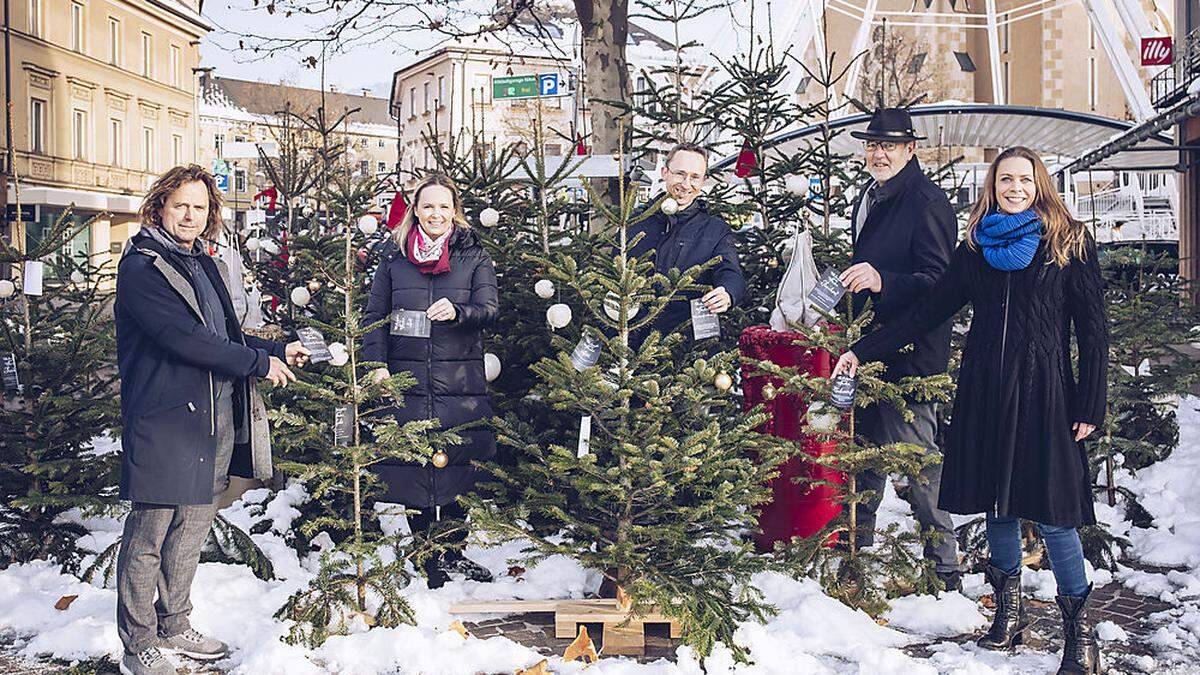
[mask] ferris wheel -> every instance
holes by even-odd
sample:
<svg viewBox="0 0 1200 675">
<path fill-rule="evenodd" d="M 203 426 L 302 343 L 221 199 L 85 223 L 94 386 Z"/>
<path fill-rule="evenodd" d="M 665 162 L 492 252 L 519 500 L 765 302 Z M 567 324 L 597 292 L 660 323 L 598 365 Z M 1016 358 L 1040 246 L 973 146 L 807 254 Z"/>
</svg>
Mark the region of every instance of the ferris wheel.
<svg viewBox="0 0 1200 675">
<path fill-rule="evenodd" d="M 730 8 L 725 35 L 739 36 L 739 29 L 756 21 L 770 29 L 773 44 L 801 59 L 812 47 L 818 53 L 825 53 L 823 22 L 837 17 L 858 23 L 848 53 L 854 56 L 869 48 L 873 28 L 881 25 L 952 31 L 985 32 L 989 62 L 1000 64 L 1000 33 L 1004 28 L 1076 5 L 1084 7 L 1121 86 L 1130 110 L 1138 121 L 1150 118 L 1154 113 L 1147 87 L 1140 76 L 1130 50 L 1137 54 L 1141 38 L 1172 34 L 1173 9 L 1170 0 L 1018 0 L 1004 3 L 1003 11 L 998 11 L 997 0 L 798 0 L 775 6 L 744 0 Z M 839 96 L 851 96 L 859 84 L 864 59 L 856 59 L 847 74 Z M 1007 103 L 1000 68 L 990 67 L 992 103 Z M 720 41 L 713 54 L 722 60 L 747 47 L 740 39 Z M 802 68 L 794 68 L 785 86 L 794 88 L 805 75 Z M 846 45 L 829 45 L 830 49 L 845 53 Z"/>
</svg>

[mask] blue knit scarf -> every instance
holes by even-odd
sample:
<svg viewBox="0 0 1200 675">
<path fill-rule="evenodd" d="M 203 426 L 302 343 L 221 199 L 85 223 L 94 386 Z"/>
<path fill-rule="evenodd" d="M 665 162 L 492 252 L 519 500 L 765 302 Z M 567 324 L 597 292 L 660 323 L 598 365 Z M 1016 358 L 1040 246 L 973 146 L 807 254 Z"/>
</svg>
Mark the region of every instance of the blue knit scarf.
<svg viewBox="0 0 1200 675">
<path fill-rule="evenodd" d="M 984 216 L 975 231 L 975 241 L 982 249 L 984 258 L 993 268 L 1003 271 L 1013 271 L 1025 268 L 1030 264 L 1036 252 L 1044 226 L 1034 210 L 1026 210 L 1020 213 L 1012 214 L 994 211 Z"/>
</svg>

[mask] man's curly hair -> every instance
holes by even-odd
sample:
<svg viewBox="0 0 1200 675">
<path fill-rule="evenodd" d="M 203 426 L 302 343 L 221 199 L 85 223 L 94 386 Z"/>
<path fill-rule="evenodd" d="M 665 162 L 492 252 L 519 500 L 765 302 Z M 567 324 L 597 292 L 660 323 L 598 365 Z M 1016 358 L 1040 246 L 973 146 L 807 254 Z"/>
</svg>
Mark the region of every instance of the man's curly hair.
<svg viewBox="0 0 1200 675">
<path fill-rule="evenodd" d="M 195 164 L 175 166 L 163 174 L 154 182 L 144 199 L 139 211 L 140 224 L 144 227 L 162 227 L 162 212 L 170 195 L 186 183 L 199 182 L 205 185 L 209 198 L 209 203 L 206 227 L 200 236 L 211 241 L 216 239 L 223 226 L 221 215 L 221 210 L 223 199 L 212 174 L 204 168 Z"/>
</svg>

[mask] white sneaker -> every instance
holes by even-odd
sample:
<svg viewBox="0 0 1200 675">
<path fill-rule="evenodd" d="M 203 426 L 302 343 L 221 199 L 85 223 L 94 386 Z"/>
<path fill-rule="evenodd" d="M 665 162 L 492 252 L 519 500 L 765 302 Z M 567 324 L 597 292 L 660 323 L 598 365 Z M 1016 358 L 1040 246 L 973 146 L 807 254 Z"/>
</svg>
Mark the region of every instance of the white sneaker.
<svg viewBox="0 0 1200 675">
<path fill-rule="evenodd" d="M 119 665 L 121 675 L 177 675 L 178 671 L 172 663 L 164 657 L 158 648 L 152 647 L 135 654 L 137 655 L 125 653 Z"/>
<path fill-rule="evenodd" d="M 206 636 L 195 629 L 189 629 L 177 635 L 166 638 L 160 638 L 159 648 L 165 652 L 183 655 L 193 659 L 205 661 L 221 659 L 229 654 L 229 646 L 214 638 Z"/>
</svg>

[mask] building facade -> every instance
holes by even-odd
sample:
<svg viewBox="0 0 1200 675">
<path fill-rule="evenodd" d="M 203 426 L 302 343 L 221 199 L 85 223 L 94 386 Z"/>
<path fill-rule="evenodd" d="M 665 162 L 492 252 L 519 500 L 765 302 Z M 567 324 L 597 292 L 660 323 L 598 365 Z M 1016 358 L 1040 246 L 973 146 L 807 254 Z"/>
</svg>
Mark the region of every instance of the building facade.
<svg viewBox="0 0 1200 675">
<path fill-rule="evenodd" d="M 197 161 L 208 168 L 228 167 L 227 218 L 238 227 L 244 226 L 247 212 L 254 209 L 254 196 L 270 186 L 269 176 L 258 158 L 230 150 L 238 143 L 283 143 L 285 134 L 303 134 L 308 137 L 301 144 L 320 144 L 295 116 L 310 117 L 323 105 L 328 120 L 338 120 L 347 110 L 351 112 L 334 136 L 347 144 L 343 167 L 350 171 L 382 177 L 394 174 L 396 161 L 397 127 L 388 114 L 388 100 L 372 96 L 315 90 L 284 85 L 210 76 L 203 76 L 201 85 Z"/>
<path fill-rule="evenodd" d="M 13 85 L 7 94 L 12 106 L 14 165 L 9 175 L 7 202 L 36 206 L 36 220 L 11 229 L 9 236 L 24 246 L 74 205 L 70 217 L 81 222 L 94 219 L 70 244 L 68 254 L 86 254 L 95 266 L 115 264 L 124 242 L 136 229 L 136 213 L 148 185 L 166 168 L 193 160 L 196 149 L 196 80 L 193 69 L 199 64 L 198 42 L 212 27 L 200 14 L 202 0 L 10 0 L 11 61 L 4 64 Z"/>
</svg>

